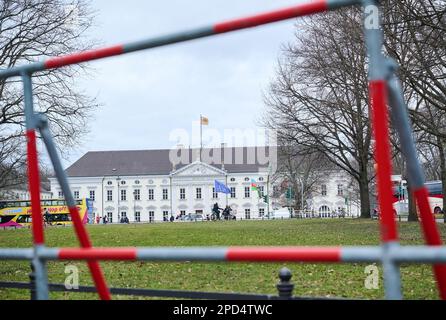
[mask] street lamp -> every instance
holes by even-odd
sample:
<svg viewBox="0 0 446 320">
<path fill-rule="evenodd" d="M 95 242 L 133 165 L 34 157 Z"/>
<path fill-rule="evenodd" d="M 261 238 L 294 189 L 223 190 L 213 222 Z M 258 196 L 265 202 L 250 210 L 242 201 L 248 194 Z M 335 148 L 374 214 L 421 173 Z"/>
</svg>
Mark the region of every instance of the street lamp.
<svg viewBox="0 0 446 320">
<path fill-rule="evenodd" d="M 136 188 L 133 192 L 134 197 L 133 198 L 134 210 L 134 214 L 135 222 L 139 222 L 141 221 L 137 221 L 136 216 L 136 197 L 137 193 Z"/>
<path fill-rule="evenodd" d="M 296 177 L 299 181 L 301 185 L 301 215 L 303 215 L 304 211 L 304 185 L 302 177 L 297 175 L 296 173 Z M 303 175 L 301 172 L 300 175 Z"/>
<path fill-rule="evenodd" d="M 118 221 L 122 220 L 121 219 L 120 212 L 120 188 L 119 190 L 121 178 L 118 176 L 116 180 L 117 180 L 117 195 L 118 211 Z"/>
</svg>

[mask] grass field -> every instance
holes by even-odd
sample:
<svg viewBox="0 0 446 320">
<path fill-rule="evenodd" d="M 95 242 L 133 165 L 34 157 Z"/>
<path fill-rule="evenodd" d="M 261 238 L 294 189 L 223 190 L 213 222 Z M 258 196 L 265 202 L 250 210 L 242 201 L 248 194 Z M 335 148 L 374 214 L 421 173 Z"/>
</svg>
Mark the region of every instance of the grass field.
<svg viewBox="0 0 446 320">
<path fill-rule="evenodd" d="M 276 294 L 275 286 L 278 281 L 278 270 L 285 265 L 292 270 L 296 295 L 380 299 L 384 297 L 381 280 L 379 290 L 368 290 L 364 287 L 365 273 L 365 265 L 283 264 L 238 264 L 168 263 L 144 263 L 102 262 L 109 285 L 116 287 L 195 290 L 218 292 L 234 292 Z M 344 245 L 374 245 L 380 242 L 377 221 L 345 220 L 286 220 L 282 221 L 256 221 L 179 224 L 89 226 L 88 230 L 96 247 L 163 246 L 259 246 L 304 246 L 319 245 L 323 246 Z M 401 267 L 405 299 L 437 299 L 437 292 L 430 265 L 405 265 Z M 48 264 L 50 282 L 64 284 L 66 264 L 79 266 L 81 285 L 91 285 L 92 282 L 84 262 L 52 262 Z M 29 266 L 27 262 L 10 262 L 0 261 L 0 281 L 28 281 Z M 29 247 L 31 240 L 30 230 L 9 230 L 0 232 L 0 247 Z M 48 245 L 55 247 L 76 247 L 77 243 L 71 228 L 47 229 L 46 235 Z M 418 223 L 401 223 L 399 226 L 402 244 L 423 244 Z M 0 299 L 29 299 L 29 291 L 0 289 Z M 51 299 L 96 299 L 96 294 L 62 293 L 51 293 Z M 440 225 L 442 234 L 446 235 L 446 225 Z M 126 297 L 113 297 L 117 299 L 129 299 Z"/>
</svg>

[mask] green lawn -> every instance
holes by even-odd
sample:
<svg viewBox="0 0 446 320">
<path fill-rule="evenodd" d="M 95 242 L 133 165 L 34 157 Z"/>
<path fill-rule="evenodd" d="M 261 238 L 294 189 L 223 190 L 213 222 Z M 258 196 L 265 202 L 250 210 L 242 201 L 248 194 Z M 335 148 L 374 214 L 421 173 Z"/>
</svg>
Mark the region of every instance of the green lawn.
<svg viewBox="0 0 446 320">
<path fill-rule="evenodd" d="M 296 295 L 380 299 L 384 297 L 381 281 L 379 290 L 368 290 L 364 288 L 365 272 L 365 265 L 283 264 L 240 264 L 166 263 L 131 263 L 108 262 L 102 263 L 109 285 L 116 287 L 132 287 L 137 288 L 199 290 L 203 291 L 275 294 L 278 270 L 285 265 L 292 270 Z M 180 224 L 93 226 L 87 228 L 96 247 L 163 246 L 266 246 L 304 246 L 319 245 L 323 246 L 344 245 L 374 245 L 380 243 L 377 221 L 343 220 L 286 220 L 282 221 L 256 221 Z M 405 299 L 437 299 L 437 293 L 430 266 L 418 265 L 405 266 L 401 267 Z M 66 265 L 74 264 L 79 267 L 81 285 L 92 285 L 85 263 L 52 262 L 48 265 L 50 281 L 54 283 L 64 283 Z M 10 262 L 0 261 L 0 281 L 28 281 L 29 266 L 27 262 Z M 0 230 L 0 247 L 29 247 L 31 242 L 30 230 Z M 74 247 L 78 244 L 70 228 L 47 229 L 46 235 L 48 246 L 61 247 Z M 422 244 L 419 226 L 415 223 L 401 223 L 399 227 L 403 244 Z M 0 289 L 0 299 L 29 299 L 29 291 Z M 96 294 L 62 293 L 51 293 L 51 299 L 96 299 Z M 446 225 L 441 225 L 442 235 L 446 234 Z M 125 299 L 128 297 L 114 297 L 118 299 Z"/>
</svg>

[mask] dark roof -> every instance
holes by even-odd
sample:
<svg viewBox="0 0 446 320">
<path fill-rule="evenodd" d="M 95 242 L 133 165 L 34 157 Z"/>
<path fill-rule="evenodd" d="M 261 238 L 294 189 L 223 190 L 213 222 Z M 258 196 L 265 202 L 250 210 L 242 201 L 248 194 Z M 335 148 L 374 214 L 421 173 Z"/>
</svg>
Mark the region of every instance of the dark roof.
<svg viewBox="0 0 446 320">
<path fill-rule="evenodd" d="M 67 175 L 71 177 L 90 177 L 113 176 L 119 175 L 126 176 L 151 175 L 167 175 L 174 171 L 173 165 L 170 160 L 170 154 L 171 150 L 164 150 L 117 151 L 105 151 L 89 152 L 82 157 L 66 170 Z M 260 168 L 264 168 L 268 165 L 259 164 L 256 157 L 256 163 L 255 164 L 247 158 L 248 150 L 252 154 L 257 154 L 257 148 L 230 148 L 220 149 L 222 154 L 229 155 L 232 150 L 232 163 L 225 163 L 225 169 L 230 173 L 247 173 L 258 172 Z M 175 166 L 176 170 L 194 162 L 198 159 L 199 149 L 186 149 L 186 155 L 188 152 L 188 163 Z M 235 164 L 235 155 L 239 153 L 243 152 L 243 161 L 239 164 Z M 211 157 L 218 149 L 204 149 Z M 266 156 L 275 149 L 273 148 L 266 148 Z M 211 165 L 216 168 L 221 169 L 222 165 L 209 163 Z"/>
</svg>

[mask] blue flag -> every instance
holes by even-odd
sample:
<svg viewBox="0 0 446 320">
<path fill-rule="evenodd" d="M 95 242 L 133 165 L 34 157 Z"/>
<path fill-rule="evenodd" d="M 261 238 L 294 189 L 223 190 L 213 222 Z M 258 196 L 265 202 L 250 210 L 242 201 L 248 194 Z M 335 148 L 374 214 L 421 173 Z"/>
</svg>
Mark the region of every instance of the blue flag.
<svg viewBox="0 0 446 320">
<path fill-rule="evenodd" d="M 216 180 L 215 181 L 215 192 L 218 193 L 231 194 L 231 190 L 224 184 Z"/>
</svg>

